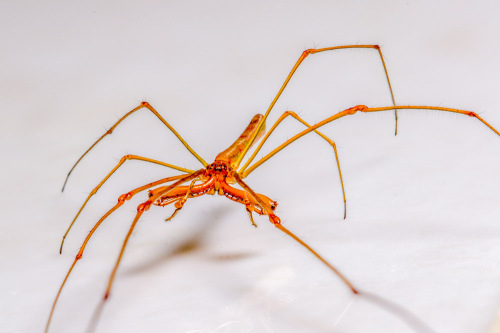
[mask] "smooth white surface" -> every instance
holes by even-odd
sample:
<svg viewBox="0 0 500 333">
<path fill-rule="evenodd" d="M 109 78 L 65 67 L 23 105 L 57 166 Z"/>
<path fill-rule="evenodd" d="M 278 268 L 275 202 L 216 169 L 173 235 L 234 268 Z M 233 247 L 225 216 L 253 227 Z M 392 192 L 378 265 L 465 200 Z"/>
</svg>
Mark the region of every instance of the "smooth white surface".
<svg viewBox="0 0 500 333">
<path fill-rule="evenodd" d="M 93 197 L 69 236 L 62 257 L 57 253 L 61 236 L 88 193 L 125 153 L 138 154 L 193 169 L 201 166 L 152 115 L 141 111 L 125 122 L 76 168 L 64 193 L 59 192 L 65 176 L 80 154 L 124 113 L 147 99 L 208 162 L 235 140 L 256 112 L 264 112 L 301 52 L 306 48 L 350 44 L 381 44 L 398 104 L 440 105 L 476 111 L 494 126 L 500 128 L 500 83 L 498 6 L 493 2 L 421 1 L 347 2 L 309 1 L 240 2 L 206 1 L 179 2 L 131 1 L 126 3 L 17 1 L 0 3 L 1 168 L 0 217 L 0 332 L 42 332 L 54 295 L 87 232 L 123 192 L 174 172 L 130 161 Z M 472 118 L 433 111 L 400 112 L 400 134 L 394 138 L 392 113 L 362 114 L 339 120 L 323 129 L 338 144 L 348 201 L 348 219 L 342 220 L 342 202 L 336 166 L 329 146 L 315 136 L 306 137 L 267 162 L 246 179 L 255 190 L 279 201 L 278 214 L 288 227 L 334 264 L 361 289 L 377 293 L 405 307 L 438 332 L 490 332 L 500 304 L 500 207 L 500 138 Z M 353 299 L 344 285 L 312 256 L 262 218 L 256 218 L 259 229 L 252 228 L 243 207 L 218 196 L 190 200 L 171 224 L 162 222 L 173 210 L 153 207 L 139 222 L 118 272 L 114 288 L 96 329 L 102 332 L 412 332 L 399 319 L 358 298 L 338 324 L 337 319 Z M 313 55 L 305 61 L 269 119 L 268 126 L 283 112 L 291 108 L 313 124 L 352 105 L 388 106 L 390 101 L 379 60 L 374 50 L 353 50 Z M 83 332 L 102 296 L 107 279 L 137 205 L 145 199 L 140 194 L 105 223 L 92 240 L 61 296 L 50 332 Z M 264 148 L 266 152 L 302 128 L 290 119 Z"/>
</svg>

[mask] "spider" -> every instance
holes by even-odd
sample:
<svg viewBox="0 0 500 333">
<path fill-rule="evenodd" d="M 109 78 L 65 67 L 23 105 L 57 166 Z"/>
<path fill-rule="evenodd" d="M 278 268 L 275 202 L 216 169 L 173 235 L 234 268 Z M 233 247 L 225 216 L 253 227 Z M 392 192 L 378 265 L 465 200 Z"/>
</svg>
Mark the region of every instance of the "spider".
<svg viewBox="0 0 500 333">
<path fill-rule="evenodd" d="M 115 276 L 130 237 L 141 216 L 153 206 L 166 206 L 174 203 L 175 209 L 167 221 L 171 220 L 183 208 L 186 201 L 201 196 L 218 194 L 244 206 L 252 225 L 256 226 L 252 213 L 266 216 L 275 227 L 292 238 L 328 267 L 353 293 L 371 301 L 404 320 L 417 331 L 432 331 L 428 326 L 402 307 L 384 298 L 358 288 L 342 273 L 322 256 L 282 224 L 280 219 L 275 213 L 277 202 L 265 195 L 254 191 L 244 180 L 253 171 L 290 144 L 307 134 L 314 132 L 327 142 L 333 149 L 338 170 L 344 204 L 344 220 L 347 213 L 347 204 L 337 148 L 334 142 L 317 129 L 337 119 L 360 112 L 371 112 L 394 111 L 395 119 L 395 134 L 397 134 L 398 110 L 412 110 L 419 109 L 452 112 L 476 118 L 499 136 L 499 132 L 474 112 L 443 107 L 427 106 L 401 106 L 396 104 L 383 55 L 378 45 L 346 45 L 325 48 L 305 50 L 298 59 L 265 113 L 255 115 L 247 127 L 234 143 L 216 156 L 213 163 L 208 164 L 148 102 L 143 102 L 120 118 L 112 127 L 90 146 L 71 168 L 64 182 L 63 191 L 72 172 L 79 163 L 102 139 L 111 134 L 116 127 L 130 115 L 141 109 L 149 110 L 174 134 L 185 147 L 202 165 L 202 169 L 192 170 L 149 158 L 135 155 L 124 155 L 117 164 L 99 183 L 90 193 L 72 221 L 63 237 L 60 249 L 61 254 L 65 239 L 76 220 L 90 199 L 113 174 L 128 160 L 137 160 L 167 167 L 181 172 L 181 174 L 164 178 L 141 186 L 119 196 L 118 201 L 109 211 L 105 213 L 93 227 L 83 242 L 58 291 L 51 309 L 45 330 L 47 332 L 61 292 L 77 262 L 81 259 L 88 242 L 95 232 L 107 217 L 138 193 L 148 190 L 147 200 L 141 203 L 124 240 L 118 257 L 109 278 L 104 296 L 103 302 L 109 298 Z M 301 63 L 310 55 L 321 52 L 356 48 L 376 50 L 382 64 L 393 105 L 382 107 L 370 107 L 363 105 L 358 105 L 339 112 L 314 125 L 310 125 L 295 113 L 291 111 L 284 112 L 265 135 L 265 121 Z M 251 164 L 265 142 L 281 122 L 290 116 L 303 124 L 306 128 L 287 140 L 256 162 Z M 240 165 L 250 149 L 259 139 L 262 139 L 251 155 L 241 167 Z"/>
</svg>

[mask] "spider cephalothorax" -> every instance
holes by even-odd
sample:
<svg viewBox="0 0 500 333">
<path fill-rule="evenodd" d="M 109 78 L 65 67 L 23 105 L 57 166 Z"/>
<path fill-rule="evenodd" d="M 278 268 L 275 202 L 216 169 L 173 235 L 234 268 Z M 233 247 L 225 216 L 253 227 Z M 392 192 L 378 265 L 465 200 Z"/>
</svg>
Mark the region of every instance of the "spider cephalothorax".
<svg viewBox="0 0 500 333">
<path fill-rule="evenodd" d="M 244 190 L 236 188 L 230 185 L 236 183 L 238 176 L 228 163 L 224 161 L 216 160 L 213 164 L 207 165 L 206 169 L 199 170 L 200 175 L 193 180 L 189 186 L 179 186 L 171 189 L 164 193 L 165 188 L 161 187 L 149 191 L 149 197 L 153 199 L 152 204 L 159 206 L 165 206 L 174 203 L 176 209 L 172 215 L 166 220 L 170 220 L 183 206 L 188 199 L 200 196 L 206 194 L 212 195 L 216 194 L 225 196 L 229 199 L 239 203 L 244 204 L 251 220 L 252 224 L 256 226 L 253 220 L 252 212 L 262 215 L 271 215 L 275 221 L 277 217 L 270 213 L 276 209 L 278 203 L 264 195 L 256 193 L 252 194 Z M 201 184 L 196 184 L 196 182 L 201 182 Z"/>
</svg>

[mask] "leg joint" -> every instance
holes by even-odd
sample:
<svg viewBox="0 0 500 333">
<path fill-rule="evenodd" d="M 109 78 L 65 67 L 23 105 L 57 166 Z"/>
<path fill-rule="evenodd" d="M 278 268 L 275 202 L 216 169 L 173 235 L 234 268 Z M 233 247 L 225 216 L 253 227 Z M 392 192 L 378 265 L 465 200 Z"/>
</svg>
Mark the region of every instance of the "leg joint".
<svg viewBox="0 0 500 333">
<path fill-rule="evenodd" d="M 285 111 L 284 114 L 288 116 L 288 115 L 298 118 L 296 117 L 300 117 L 293 111 L 287 110 L 289 111 Z"/>
<path fill-rule="evenodd" d="M 149 210 L 151 203 L 152 202 L 148 201 L 147 202 L 140 204 L 137 208 L 137 212 L 143 212 Z"/>
<path fill-rule="evenodd" d="M 359 111 L 364 112 L 365 112 L 366 108 L 367 109 L 369 108 L 365 105 L 357 105 L 347 110 L 347 113 L 350 114 L 354 114 Z"/>
<path fill-rule="evenodd" d="M 130 200 L 131 199 L 133 195 L 129 192 L 124 194 L 123 194 L 118 198 L 118 202 L 121 203 L 122 203 L 126 200 Z"/>
<path fill-rule="evenodd" d="M 271 222 L 276 226 L 280 225 L 281 223 L 281 221 L 279 217 L 273 214 L 270 214 L 269 217 L 270 222 Z"/>
</svg>

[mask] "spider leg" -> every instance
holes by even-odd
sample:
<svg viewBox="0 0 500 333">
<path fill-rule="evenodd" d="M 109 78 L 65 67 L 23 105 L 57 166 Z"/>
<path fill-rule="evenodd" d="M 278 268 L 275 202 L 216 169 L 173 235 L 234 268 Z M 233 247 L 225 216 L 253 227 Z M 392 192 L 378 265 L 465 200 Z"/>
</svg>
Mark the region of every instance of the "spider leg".
<svg viewBox="0 0 500 333">
<path fill-rule="evenodd" d="M 149 188 L 174 180 L 179 180 L 168 187 L 173 188 L 179 185 L 184 181 L 182 180 L 188 178 L 192 175 L 181 175 L 166 178 L 153 182 L 137 188 L 129 192 L 122 195 L 118 198 L 118 202 L 109 211 L 105 213 L 93 227 L 87 236 L 82 244 L 78 253 L 75 258 L 62 283 L 58 291 L 53 303 L 49 316 L 45 329 L 45 332 L 47 332 L 57 303 L 62 290 L 66 283 L 70 275 L 78 260 L 80 260 L 86 247 L 88 242 L 95 232 L 106 218 L 110 215 L 121 206 L 123 205 L 126 200 L 130 200 L 134 195 Z"/>
<path fill-rule="evenodd" d="M 109 278 L 104 297 L 104 300 L 107 300 L 109 297 L 112 285 L 119 265 L 123 256 L 125 248 L 132 233 L 140 217 L 145 211 L 149 209 L 147 202 L 141 204 L 138 206 L 136 215 L 133 221 L 125 238 L 121 249 L 118 257 L 116 261 L 115 265 Z"/>
<path fill-rule="evenodd" d="M 397 110 L 432 110 L 456 113 L 465 115 L 476 118 L 489 128 L 495 133 L 500 136 L 500 132 L 483 119 L 475 112 L 451 108 L 430 106 L 397 106 L 370 108 L 364 105 L 358 105 L 337 113 L 310 127 L 292 137 L 279 146 L 248 168 L 244 173 L 247 175 L 277 153 L 289 145 L 303 136 L 317 129 L 322 126 L 342 117 L 354 114 L 359 111 L 364 112 L 373 112 L 388 111 L 396 109 Z"/>
<path fill-rule="evenodd" d="M 237 182 L 254 200 L 258 202 L 260 206 L 264 209 L 269 218 L 270 222 L 274 224 L 280 230 L 287 234 L 303 246 L 333 271 L 348 287 L 354 294 L 358 294 L 359 292 L 349 280 L 338 270 L 308 245 L 295 235 L 287 229 L 281 225 L 281 221 L 278 216 L 275 215 L 271 207 L 262 200 L 257 193 L 254 192 L 241 178 L 235 171 L 233 176 Z"/>
<path fill-rule="evenodd" d="M 379 45 L 346 45 L 344 46 L 339 46 L 316 49 L 309 49 L 304 51 L 299 58 L 295 64 L 268 108 L 265 114 L 259 129 L 263 126 L 269 114 L 276 103 L 292 77 L 300 65 L 306 57 L 312 54 L 328 51 L 344 49 L 354 49 L 358 48 L 365 49 L 373 49 L 377 50 L 381 60 L 384 70 L 392 100 L 394 106 L 396 105 L 394 96 L 388 73 L 382 52 Z M 244 157 L 251 145 L 250 143 L 243 151 L 241 155 L 237 160 L 236 164 L 239 165 L 241 161 Z M 395 115 L 395 136 L 397 133 L 397 112 L 394 107 Z M 258 129 L 250 140 L 251 144 L 254 141 L 259 131 Z"/>
<path fill-rule="evenodd" d="M 426 332 L 430 333 L 434 331 L 424 322 L 402 306 L 378 295 L 355 288 L 349 280 L 337 269 L 297 236 L 285 227 L 278 221 L 278 223 L 272 221 L 277 228 L 292 238 L 304 247 L 324 264 L 340 278 L 344 284 L 346 284 L 355 295 L 358 295 L 384 309 L 405 322 L 410 327 L 419 332 Z"/>
<path fill-rule="evenodd" d="M 205 170 L 201 169 L 185 177 L 180 179 L 174 183 L 166 187 L 162 190 L 152 196 L 145 202 L 140 204 L 137 208 L 137 212 L 135 217 L 124 240 L 123 244 L 118 257 L 116 261 L 113 269 L 110 275 L 104 296 L 102 301 L 104 302 L 110 297 L 111 290 L 116 274 L 118 268 L 124 253 L 126 247 L 130 237 L 139 219 L 144 212 L 148 210 L 151 206 L 158 198 L 167 193 L 171 190 L 186 182 L 199 177 Z M 102 309 L 102 305 L 98 309 L 98 313 L 94 317 L 99 318 L 99 313 Z"/>
<path fill-rule="evenodd" d="M 105 303 L 109 297 L 111 288 L 120 262 L 123 256 L 125 248 L 132 233 L 140 217 L 145 211 L 149 209 L 151 202 L 148 200 L 147 202 L 143 203 L 138 206 L 136 215 L 132 223 L 124 240 L 118 257 L 116 261 L 113 269 L 109 278 L 104 297 L 99 305 L 93 315 L 87 331 L 93 332 L 97 324 L 97 322 L 103 309 Z"/>
<path fill-rule="evenodd" d="M 162 116 L 147 102 L 143 101 L 143 102 L 120 118 L 115 124 L 98 139 L 85 151 L 75 163 L 70 170 L 67 175 L 64 183 L 62 189 L 63 192 L 70 175 L 75 168 L 88 152 L 94 148 L 102 139 L 108 135 L 112 134 L 113 130 L 126 118 L 130 115 L 139 110 L 145 108 L 152 112 L 171 132 L 175 135 L 194 157 L 199 160 L 201 164 L 205 167 L 208 165 L 188 144 Z"/>
<path fill-rule="evenodd" d="M 245 170 L 255 157 L 262 147 L 265 142 L 271 134 L 277 127 L 287 116 L 291 116 L 309 128 L 311 126 L 300 117 L 296 113 L 292 111 L 287 111 L 280 116 L 280 117 L 271 128 L 261 141 L 253 153 L 245 164 L 238 172 L 242 179 L 246 178 L 252 170 L 245 172 Z M 337 148 L 335 143 L 330 139 L 319 131 L 315 130 L 314 132 L 320 136 L 330 144 L 333 148 L 338 169 L 342 192 L 343 196 L 344 206 L 344 220 L 346 217 L 346 198 L 344 185 L 341 171 Z"/>
<path fill-rule="evenodd" d="M 281 220 L 273 213 L 271 208 L 245 183 L 242 180 L 236 172 L 233 176 L 240 186 L 247 192 L 261 205 L 268 215 L 270 222 L 274 224 L 274 226 L 289 236 L 305 248 L 331 270 L 334 274 L 338 276 L 341 280 L 351 291 L 354 295 L 358 295 L 386 310 L 397 317 L 406 322 L 409 326 L 417 331 L 430 333 L 431 332 L 435 332 L 417 317 L 403 307 L 378 295 L 368 292 L 362 291 L 354 286 L 352 282 L 346 277 L 336 268 L 305 242 L 281 224 Z"/>
<path fill-rule="evenodd" d="M 255 200 L 253 196 L 247 192 L 233 187 L 226 183 L 221 183 L 222 194 L 231 200 L 244 205 L 248 214 L 251 222 L 254 227 L 257 227 L 253 219 L 252 211 L 260 215 L 267 215 L 267 214 L 262 207 L 259 202 Z M 254 194 L 260 198 L 260 202 L 264 202 L 269 208 L 272 212 L 277 206 L 277 203 L 266 196 L 262 194 Z"/>
<path fill-rule="evenodd" d="M 117 170 L 119 168 L 128 160 L 138 160 L 156 164 L 164 166 L 184 172 L 189 173 L 193 173 L 194 171 L 180 167 L 160 161 L 155 160 L 148 158 L 135 155 L 126 155 L 121 158 L 119 162 L 104 178 L 90 193 L 82 205 L 74 218 L 67 229 L 62 239 L 60 247 L 60 253 L 62 253 L 62 249 L 64 244 L 65 239 L 75 222 L 78 217 L 92 196 L 95 195 L 100 188 Z M 180 178 L 186 175 L 181 175 L 176 178 Z"/>
<path fill-rule="evenodd" d="M 189 196 L 192 192 L 192 188 L 197 180 L 193 180 L 189 186 L 189 187 L 187 190 L 185 195 L 175 203 L 175 208 L 176 208 L 170 217 L 165 220 L 167 222 L 171 220 L 183 207 Z"/>
</svg>

